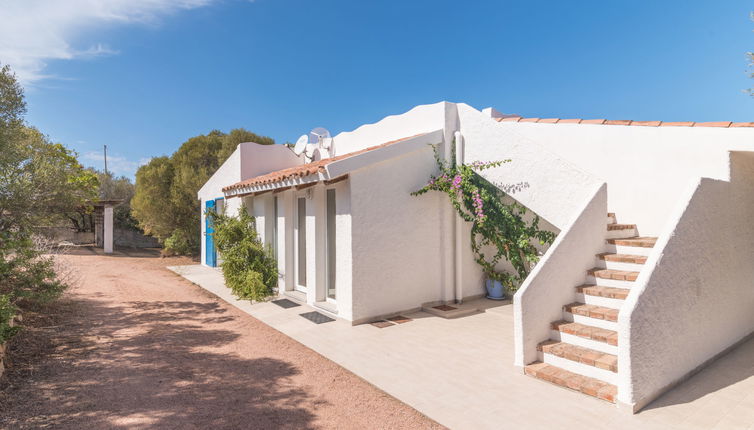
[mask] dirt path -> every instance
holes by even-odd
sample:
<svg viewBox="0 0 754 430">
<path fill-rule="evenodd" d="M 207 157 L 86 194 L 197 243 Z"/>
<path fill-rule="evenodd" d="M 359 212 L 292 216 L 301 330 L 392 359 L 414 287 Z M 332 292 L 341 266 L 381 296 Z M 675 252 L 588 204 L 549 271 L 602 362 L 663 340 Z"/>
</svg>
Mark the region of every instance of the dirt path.
<svg viewBox="0 0 754 430">
<path fill-rule="evenodd" d="M 388 428 L 441 428 L 434 422 L 318 354 L 166 270 L 166 265 L 189 264 L 185 259 L 122 255 L 70 255 L 63 257 L 80 269 L 81 278 L 60 302 L 40 314 L 27 314 L 26 323 L 32 326 L 11 342 L 11 365 L 0 383 L 0 428 L 51 428 L 88 429 L 111 428 L 165 428 L 196 429 L 219 428 L 332 428 L 355 429 Z"/>
</svg>

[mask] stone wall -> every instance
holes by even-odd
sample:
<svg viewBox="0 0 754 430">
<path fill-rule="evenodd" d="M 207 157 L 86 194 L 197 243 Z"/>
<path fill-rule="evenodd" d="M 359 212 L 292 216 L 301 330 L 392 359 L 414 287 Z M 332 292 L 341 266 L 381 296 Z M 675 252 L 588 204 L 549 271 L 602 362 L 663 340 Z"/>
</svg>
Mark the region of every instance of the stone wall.
<svg viewBox="0 0 754 430">
<path fill-rule="evenodd" d="M 157 238 L 145 235 L 140 232 L 132 230 L 119 228 L 115 227 L 113 236 L 114 246 L 118 246 L 138 248 L 156 248 L 161 246 Z"/>
<path fill-rule="evenodd" d="M 76 245 L 95 244 L 95 232 L 77 232 L 70 228 L 66 227 L 39 227 L 40 233 L 50 238 L 56 242 L 68 242 Z M 161 247 L 158 240 L 153 237 L 145 235 L 137 231 L 115 227 L 113 236 L 114 246 L 141 248 L 152 248 Z"/>
</svg>

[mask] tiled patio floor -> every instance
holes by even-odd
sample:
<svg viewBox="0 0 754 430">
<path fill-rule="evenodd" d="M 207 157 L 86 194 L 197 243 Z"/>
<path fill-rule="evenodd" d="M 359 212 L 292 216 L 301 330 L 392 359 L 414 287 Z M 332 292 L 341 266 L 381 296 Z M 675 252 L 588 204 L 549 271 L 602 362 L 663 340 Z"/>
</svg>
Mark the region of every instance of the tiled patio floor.
<svg viewBox="0 0 754 430">
<path fill-rule="evenodd" d="M 513 366 L 513 338 L 512 305 L 490 307 L 486 312 L 450 320 L 419 312 L 405 315 L 413 321 L 381 328 L 367 324 L 356 326 L 341 320 L 318 325 L 299 317 L 300 313 L 311 311 L 309 306 L 284 309 L 272 303 L 253 304 L 236 300 L 224 286 L 222 276 L 218 271 L 198 265 L 171 268 L 186 278 L 337 363 L 438 422 L 454 429 L 560 429 L 583 428 L 638 429 L 754 429 L 754 340 L 750 340 L 635 415 L 620 411 L 614 405 L 556 387 L 524 375 L 520 369 Z"/>
</svg>

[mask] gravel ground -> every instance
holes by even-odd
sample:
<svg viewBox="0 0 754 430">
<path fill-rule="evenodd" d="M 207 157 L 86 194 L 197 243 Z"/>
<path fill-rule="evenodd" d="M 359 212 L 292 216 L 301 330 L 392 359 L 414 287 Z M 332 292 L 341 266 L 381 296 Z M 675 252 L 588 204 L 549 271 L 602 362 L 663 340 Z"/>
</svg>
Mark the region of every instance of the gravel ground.
<svg viewBox="0 0 754 430">
<path fill-rule="evenodd" d="M 79 279 L 60 301 L 35 313 L 27 312 L 24 323 L 29 327 L 10 342 L 8 367 L 0 382 L 0 428 L 53 428 L 57 429 L 150 428 L 203 429 L 209 428 L 358 429 L 442 428 L 438 424 L 327 359 L 168 271 L 165 266 L 192 263 L 186 258 L 159 258 L 148 252 L 121 252 L 107 257 L 84 247 L 73 254 L 60 257 L 78 269 Z"/>
</svg>

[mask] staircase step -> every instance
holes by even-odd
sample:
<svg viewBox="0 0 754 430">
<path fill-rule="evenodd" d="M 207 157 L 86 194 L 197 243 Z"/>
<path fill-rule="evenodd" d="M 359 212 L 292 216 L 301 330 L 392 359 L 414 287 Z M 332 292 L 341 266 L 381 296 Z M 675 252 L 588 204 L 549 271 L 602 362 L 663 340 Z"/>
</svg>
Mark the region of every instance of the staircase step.
<svg viewBox="0 0 754 430">
<path fill-rule="evenodd" d="M 621 300 L 625 300 L 630 292 L 630 290 L 621 288 L 607 287 L 592 285 L 582 285 L 577 287 L 576 288 L 577 292 L 587 295 L 603 297 L 608 298 Z"/>
<path fill-rule="evenodd" d="M 596 379 L 584 376 L 550 365 L 540 362 L 535 362 L 525 367 L 525 373 L 536 378 L 580 392 L 584 394 L 614 403 L 617 392 L 617 386 Z"/>
<path fill-rule="evenodd" d="M 559 341 L 549 340 L 538 344 L 537 350 L 547 354 L 551 354 L 569 360 L 617 373 L 617 356 L 587 348 Z"/>
<path fill-rule="evenodd" d="M 588 270 L 587 274 L 596 278 L 608 279 L 624 281 L 635 281 L 639 275 L 639 271 L 625 271 L 610 269 L 604 269 L 596 267 L 595 268 Z"/>
<path fill-rule="evenodd" d="M 644 264 L 648 257 L 639 255 L 621 254 L 613 253 L 605 252 L 607 253 L 596 254 L 597 258 L 604 261 L 624 263 L 639 264 Z"/>
<path fill-rule="evenodd" d="M 607 225 L 607 229 L 608 231 L 621 230 L 625 230 L 636 229 L 636 225 L 634 224 L 624 224 L 612 223 L 614 224 L 609 224 Z"/>
<path fill-rule="evenodd" d="M 647 248 L 653 248 L 658 238 L 654 237 L 640 237 L 636 236 L 638 237 L 634 237 L 619 239 L 608 239 L 607 241 L 609 244 L 623 246 L 629 246 Z"/>
<path fill-rule="evenodd" d="M 579 315 L 592 318 L 614 322 L 617 322 L 618 316 L 618 309 L 586 304 L 578 302 L 574 302 L 563 307 L 565 312 L 568 312 L 575 315 Z"/>
<path fill-rule="evenodd" d="M 588 339 L 598 342 L 608 343 L 608 345 L 617 346 L 618 342 L 618 335 L 616 331 L 600 328 L 579 323 L 562 320 L 551 323 L 551 328 L 560 332 L 563 333 Z"/>
</svg>

